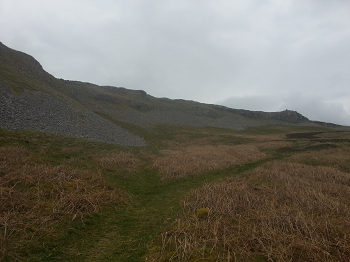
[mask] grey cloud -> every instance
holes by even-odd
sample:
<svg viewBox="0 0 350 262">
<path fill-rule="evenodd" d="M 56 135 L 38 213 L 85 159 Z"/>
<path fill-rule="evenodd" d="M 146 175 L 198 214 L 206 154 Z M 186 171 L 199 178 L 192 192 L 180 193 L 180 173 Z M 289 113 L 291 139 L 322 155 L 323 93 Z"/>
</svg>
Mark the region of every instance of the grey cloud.
<svg viewBox="0 0 350 262">
<path fill-rule="evenodd" d="M 314 96 L 310 97 L 305 96 L 299 93 L 300 94 L 293 94 L 288 97 L 284 98 L 284 102 L 283 106 L 287 108 L 293 108 L 308 117 L 309 119 L 333 123 L 350 126 L 350 110 L 345 107 L 342 103 L 321 99 L 319 95 L 315 94 Z"/>
<path fill-rule="evenodd" d="M 287 109 L 297 111 L 311 120 L 315 120 L 350 126 L 350 110 L 341 103 L 336 101 L 329 101 L 322 99 L 319 95 L 315 94 L 314 96 L 306 96 L 301 93 L 292 93 L 284 97 L 263 95 L 259 96 L 230 97 L 221 101 L 217 101 L 218 104 L 233 108 L 242 109 L 246 109 L 256 111 L 281 111 Z"/>
<path fill-rule="evenodd" d="M 90 1 L 0 0 L 0 41 L 13 48 L 26 52 L 36 57 L 47 71 L 57 77 L 91 82 L 103 85 L 122 86 L 133 89 L 142 89 L 154 96 L 187 99 L 210 103 L 227 100 L 242 107 L 246 105 L 270 111 L 280 107 L 280 100 L 291 106 L 299 106 L 307 109 L 305 116 L 312 115 L 311 109 L 287 99 L 291 93 L 301 93 L 305 98 L 318 94 L 319 104 L 331 110 L 348 112 L 350 108 L 350 95 L 348 89 L 350 82 L 350 29 L 349 5 L 347 0 L 328 1 L 258 0 L 237 1 L 155 0 L 138 0 L 128 1 L 116 0 Z"/>
<path fill-rule="evenodd" d="M 237 109 L 244 109 L 256 111 L 262 111 L 271 112 L 279 110 L 283 103 L 284 104 L 278 97 L 263 95 L 254 95 L 252 96 L 230 97 L 224 100 L 215 102 L 218 104 Z"/>
</svg>

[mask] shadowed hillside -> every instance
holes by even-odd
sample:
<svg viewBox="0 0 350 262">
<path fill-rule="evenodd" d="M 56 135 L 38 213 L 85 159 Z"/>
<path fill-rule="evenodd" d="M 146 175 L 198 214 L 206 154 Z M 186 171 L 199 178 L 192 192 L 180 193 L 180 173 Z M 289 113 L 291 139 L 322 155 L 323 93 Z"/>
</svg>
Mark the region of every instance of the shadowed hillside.
<svg viewBox="0 0 350 262">
<path fill-rule="evenodd" d="M 302 126 L 317 125 L 326 125 L 321 122 L 313 122 L 295 111 L 271 112 L 270 113 L 227 108 L 223 106 L 213 105 L 183 100 L 173 100 L 165 98 L 156 98 L 141 90 L 130 90 L 125 88 L 106 86 L 99 86 L 88 83 L 58 79 L 46 72 L 35 58 L 21 52 L 11 49 L 0 43 L 0 99 L 1 109 L 0 127 L 19 130 L 26 129 L 36 130 L 49 133 L 60 134 L 120 145 L 133 146 L 141 146 L 145 145 L 142 132 L 138 132 L 138 127 L 150 127 L 156 124 L 172 124 L 196 127 L 218 127 L 238 130 L 248 127 L 267 125 L 298 125 Z"/>
</svg>

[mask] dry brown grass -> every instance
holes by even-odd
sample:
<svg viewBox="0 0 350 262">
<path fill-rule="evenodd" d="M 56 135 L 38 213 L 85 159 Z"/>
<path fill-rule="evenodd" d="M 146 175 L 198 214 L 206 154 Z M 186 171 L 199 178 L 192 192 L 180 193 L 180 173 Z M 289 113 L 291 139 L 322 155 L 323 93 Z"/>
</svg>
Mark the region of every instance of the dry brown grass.
<svg viewBox="0 0 350 262">
<path fill-rule="evenodd" d="M 54 166 L 47 164 L 38 164 L 37 157 L 23 147 L 1 147 L 0 153 L 0 259 L 10 252 L 13 252 L 27 241 L 43 236 L 48 235 L 52 232 L 54 224 L 63 219 L 71 218 L 72 219 L 78 218 L 83 219 L 86 215 L 97 211 L 103 206 L 107 204 L 117 206 L 122 203 L 126 203 L 129 199 L 128 195 L 106 184 L 101 174 L 89 171 L 76 169 L 66 166 Z M 17 256 L 13 253 L 12 258 Z"/>
<path fill-rule="evenodd" d="M 291 142 L 286 141 L 280 140 L 282 141 L 268 141 L 257 143 L 258 148 L 262 150 L 266 150 L 277 149 L 286 147 L 290 147 L 294 144 Z"/>
<path fill-rule="evenodd" d="M 349 261 L 350 255 L 349 239 L 350 229 L 350 175 L 330 167 L 317 167 L 301 164 L 276 161 L 267 164 L 250 172 L 245 179 L 232 178 L 226 181 L 213 184 L 208 184 L 199 189 L 192 192 L 184 201 L 184 217 L 176 221 L 173 229 L 162 234 L 162 249 L 149 257 L 148 261 L 198 261 L 235 261 Z M 210 214 L 207 219 L 200 220 L 193 215 L 196 209 L 205 207 L 210 209 Z"/>
<path fill-rule="evenodd" d="M 235 134 L 235 136 L 239 137 L 252 139 L 258 142 L 259 142 L 277 141 L 285 139 L 285 135 L 284 133 L 282 134 L 268 134 L 262 135 L 256 134 L 252 135 L 244 134 Z"/>
<path fill-rule="evenodd" d="M 326 132 L 316 135 L 316 137 L 323 138 L 323 139 L 327 138 L 332 139 L 349 139 L 350 137 L 350 132 L 348 131 L 343 131 L 339 132 Z"/>
<path fill-rule="evenodd" d="M 92 157 L 105 168 L 108 169 L 117 169 L 126 170 L 129 172 L 136 172 L 139 168 L 141 164 L 141 160 L 131 153 L 127 152 L 109 152 L 111 153 L 107 153 L 95 155 Z"/>
<path fill-rule="evenodd" d="M 212 145 L 223 145 L 244 144 L 255 141 L 260 143 L 275 141 L 281 141 L 285 139 L 285 134 L 252 135 L 226 132 L 222 132 L 218 131 L 215 132 L 211 131 L 196 131 L 195 136 L 191 133 L 187 134 L 176 135 L 174 139 L 162 141 L 167 148 L 171 148 L 176 150 L 185 147 L 197 146 Z"/>
<path fill-rule="evenodd" d="M 350 170 L 350 147 L 338 147 L 340 148 L 327 149 L 318 151 L 308 152 L 296 154 L 290 157 L 290 161 L 304 163 L 311 163 L 315 165 L 331 166 L 337 168 L 343 169 Z"/>
<path fill-rule="evenodd" d="M 207 171 L 222 169 L 235 165 L 243 164 L 249 162 L 257 161 L 266 157 L 264 153 L 260 152 L 256 146 L 252 144 L 246 144 L 242 145 L 230 146 L 225 145 L 213 146 L 208 145 L 202 146 L 190 146 L 175 150 L 163 150 L 162 152 L 163 156 L 155 159 L 153 163 L 154 168 L 160 172 L 165 178 L 176 178 Z"/>
</svg>

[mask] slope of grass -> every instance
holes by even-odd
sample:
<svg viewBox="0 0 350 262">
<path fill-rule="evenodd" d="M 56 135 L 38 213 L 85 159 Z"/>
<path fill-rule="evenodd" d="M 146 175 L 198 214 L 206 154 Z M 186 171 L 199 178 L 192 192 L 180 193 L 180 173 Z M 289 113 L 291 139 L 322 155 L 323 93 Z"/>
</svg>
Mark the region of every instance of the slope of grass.
<svg viewBox="0 0 350 262">
<path fill-rule="evenodd" d="M 225 180 L 206 184 L 202 187 L 191 191 L 184 199 L 182 215 L 173 222 L 173 226 L 161 234 L 159 247 L 150 251 L 147 261 L 346 261 L 350 256 L 350 250 L 348 245 L 350 204 L 350 174 L 348 173 L 349 143 L 345 140 L 349 137 L 349 133 L 326 133 L 327 138 L 332 137 L 335 149 L 323 149 L 312 144 L 323 145 L 319 140 L 294 141 L 294 146 L 289 142 L 268 144 L 261 146 L 270 152 L 281 156 L 279 161 L 267 161 L 262 165 L 243 169 L 242 176 L 237 176 L 237 172 L 232 172 L 232 176 Z M 195 215 L 196 211 L 204 208 L 210 209 L 208 218 L 201 219 Z M 289 143 L 288 147 L 293 150 L 281 151 L 279 145 L 284 148 L 285 143 Z"/>
<path fill-rule="evenodd" d="M 201 188 L 191 192 L 184 202 L 184 218 L 178 219 L 173 230 L 166 231 L 162 236 L 162 248 L 163 256 L 156 257 L 153 261 L 194 261 L 201 258 L 210 261 L 277 261 L 346 261 L 350 256 L 347 237 L 350 232 L 348 227 L 350 210 L 349 206 L 350 192 L 349 182 L 350 175 L 331 168 L 315 167 L 293 163 L 287 163 L 276 161 L 264 165 L 245 174 L 245 179 L 234 177 L 219 183 L 207 184 Z M 197 209 L 204 208 L 210 209 L 210 215 L 205 219 L 199 219 L 193 215 Z"/>
<path fill-rule="evenodd" d="M 246 132 L 211 128 L 192 128 L 161 125 L 155 127 L 140 129 L 136 131 L 147 135 L 149 146 L 141 148 L 126 148 L 78 139 L 29 131 L 13 131 L 0 129 L 1 171 L 0 176 L 2 208 L 7 205 L 7 209 L 1 211 L 0 238 L 2 250 L 1 259 L 5 261 L 188 261 L 206 257 L 210 262 L 224 256 L 220 248 L 226 245 L 217 239 L 217 246 L 190 245 L 195 251 L 188 249 L 174 249 L 172 237 L 185 232 L 192 236 L 196 236 L 196 231 L 206 232 L 197 226 L 204 223 L 192 218 L 193 209 L 204 205 L 189 204 L 194 192 L 213 190 L 222 179 L 229 178 L 232 183 L 243 176 L 254 177 L 257 168 L 270 169 L 269 165 L 272 160 L 289 161 L 293 167 L 293 162 L 303 162 L 298 155 L 302 153 L 312 155 L 314 151 L 327 155 L 316 148 L 305 147 L 305 143 L 324 143 L 320 141 L 300 141 L 296 139 L 288 139 L 285 135 L 288 131 L 295 132 L 295 128 L 289 129 L 274 127 L 273 131 L 266 128 L 260 133 L 259 129 Z M 258 182 L 253 179 L 243 182 L 249 190 L 260 192 L 274 183 L 281 184 L 274 178 L 261 178 Z M 164 165 L 174 162 L 172 170 L 182 166 L 182 175 L 165 178 L 160 164 Z M 335 152 L 347 152 L 347 144 L 335 142 Z M 256 258 L 264 262 L 267 256 L 256 246 Z M 218 226 L 222 218 L 210 215 L 208 219 Z M 329 226 L 335 221 L 339 222 L 338 226 L 342 228 L 341 217 L 332 217 L 329 221 Z M 344 158 L 341 166 L 343 173 L 348 167 Z M 18 213 L 21 220 L 14 219 L 15 214 L 9 215 L 9 211 Z M 305 151 L 281 150 L 280 148 L 299 149 Z M 194 243 L 201 243 L 202 236 L 196 238 Z M 183 165 L 190 158 L 194 164 Z M 312 164 L 318 165 L 321 163 L 311 159 Z M 22 199 L 13 199 L 14 194 Z M 20 205 L 24 198 L 26 205 Z M 300 132 L 308 132 L 304 127 Z M 248 215 L 244 221 L 251 220 Z M 272 219 L 269 223 L 276 223 Z M 312 127 L 309 131 L 315 131 Z"/>
</svg>

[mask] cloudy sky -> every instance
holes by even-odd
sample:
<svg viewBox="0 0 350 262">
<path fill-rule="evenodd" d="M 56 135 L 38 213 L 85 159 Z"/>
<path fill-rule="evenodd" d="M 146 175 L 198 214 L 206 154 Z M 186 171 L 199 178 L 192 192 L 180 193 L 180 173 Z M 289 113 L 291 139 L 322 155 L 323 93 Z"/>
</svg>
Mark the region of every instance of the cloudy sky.
<svg viewBox="0 0 350 262">
<path fill-rule="evenodd" d="M 131 89 L 141 89 L 156 97 L 180 98 L 207 103 L 219 104 L 234 108 L 264 111 L 296 110 L 310 119 L 350 125 L 350 0 L 98 0 L 0 0 L 0 41 L 12 48 L 32 55 L 43 65 L 44 69 L 56 77 L 104 85 L 121 86 Z"/>
</svg>

